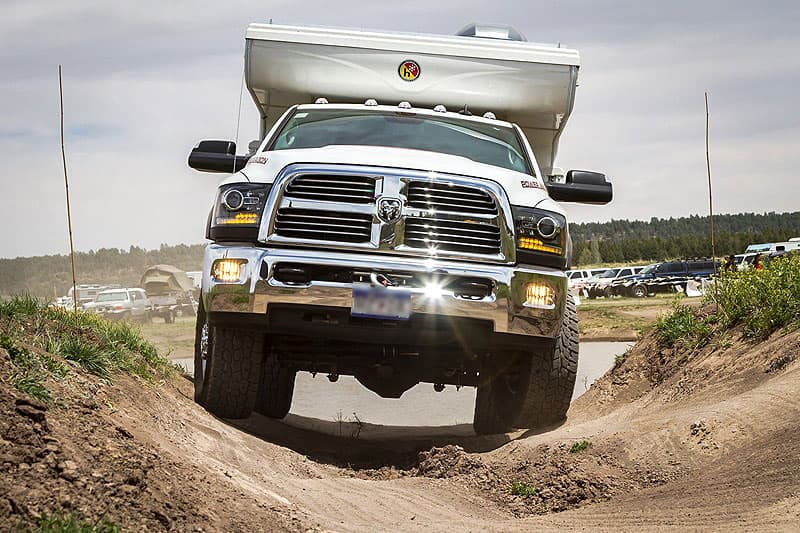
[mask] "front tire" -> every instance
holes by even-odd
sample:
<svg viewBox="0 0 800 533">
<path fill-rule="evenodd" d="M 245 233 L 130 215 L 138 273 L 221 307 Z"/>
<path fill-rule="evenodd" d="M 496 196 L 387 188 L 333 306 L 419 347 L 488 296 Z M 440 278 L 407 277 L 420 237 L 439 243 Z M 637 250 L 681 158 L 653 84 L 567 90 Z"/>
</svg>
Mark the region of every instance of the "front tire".
<svg viewBox="0 0 800 533">
<path fill-rule="evenodd" d="M 648 290 L 646 285 L 642 284 L 637 284 L 631 289 L 631 293 L 633 297 L 640 298 L 645 298 L 648 294 Z"/>
<path fill-rule="evenodd" d="M 523 353 L 511 354 L 510 363 L 504 368 L 492 368 L 478 386 L 473 426 L 476 434 L 489 434 L 502 433 L 518 428 L 536 429 L 553 425 L 564 420 L 573 394 L 578 364 L 578 333 L 576 307 L 573 299 L 568 297 L 560 331 L 552 350 L 546 353 Z"/>
<path fill-rule="evenodd" d="M 259 390 L 259 379 L 264 350 L 264 334 L 255 331 L 209 326 L 202 303 L 198 308 L 195 342 L 195 401 L 206 408 L 211 413 L 222 418 L 238 419 L 248 417 L 254 408 Z"/>
</svg>

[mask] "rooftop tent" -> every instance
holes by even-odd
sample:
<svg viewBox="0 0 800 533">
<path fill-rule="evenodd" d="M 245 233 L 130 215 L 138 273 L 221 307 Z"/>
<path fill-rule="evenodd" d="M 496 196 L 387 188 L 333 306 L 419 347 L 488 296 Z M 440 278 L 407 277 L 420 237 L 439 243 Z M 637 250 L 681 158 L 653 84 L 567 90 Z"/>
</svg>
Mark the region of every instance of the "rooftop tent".
<svg viewBox="0 0 800 533">
<path fill-rule="evenodd" d="M 417 107 L 433 107 L 441 103 L 453 112 L 466 107 L 475 114 L 491 111 L 500 119 L 518 123 L 532 144 L 539 164 L 546 175 L 554 163 L 559 139 L 573 106 L 580 57 L 575 50 L 521 41 L 469 36 L 446 36 L 257 24 L 250 24 L 246 34 L 245 76 L 248 88 L 260 112 L 262 137 L 286 109 L 297 103 L 311 103 L 321 96 L 333 103 L 359 103 L 371 98 L 388 105 L 406 101 Z M 411 72 L 400 72 L 410 64 Z"/>
<path fill-rule="evenodd" d="M 150 295 L 158 295 L 179 292 L 187 292 L 192 291 L 194 287 L 192 282 L 185 272 L 171 265 L 156 265 L 147 269 L 142 276 L 141 281 L 141 287 Z"/>
</svg>

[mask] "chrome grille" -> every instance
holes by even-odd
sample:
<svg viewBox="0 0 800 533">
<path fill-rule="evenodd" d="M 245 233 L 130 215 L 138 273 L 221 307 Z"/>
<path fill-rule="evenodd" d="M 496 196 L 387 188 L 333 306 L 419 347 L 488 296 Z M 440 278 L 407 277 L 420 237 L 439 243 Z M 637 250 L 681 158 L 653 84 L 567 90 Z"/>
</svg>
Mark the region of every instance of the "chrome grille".
<svg viewBox="0 0 800 533">
<path fill-rule="evenodd" d="M 312 174 L 304 174 L 292 178 L 286 188 L 284 196 L 288 197 L 313 200 L 332 201 L 356 203 L 369 203 L 374 200 L 375 192 L 375 178 L 366 176 L 338 175 Z"/>
<path fill-rule="evenodd" d="M 407 196 L 409 206 L 418 208 L 461 213 L 497 214 L 497 207 L 494 200 L 487 192 L 476 188 L 436 182 L 411 181 L 408 186 Z"/>
<path fill-rule="evenodd" d="M 372 215 L 347 212 L 291 208 L 280 208 L 275 221 L 275 233 L 280 236 L 298 239 L 356 243 L 370 242 Z"/>
<path fill-rule="evenodd" d="M 410 217 L 406 219 L 405 234 L 405 244 L 410 247 L 473 254 L 499 254 L 501 247 L 501 235 L 500 230 L 497 226 L 472 222 L 463 222 L 429 218 Z"/>
</svg>

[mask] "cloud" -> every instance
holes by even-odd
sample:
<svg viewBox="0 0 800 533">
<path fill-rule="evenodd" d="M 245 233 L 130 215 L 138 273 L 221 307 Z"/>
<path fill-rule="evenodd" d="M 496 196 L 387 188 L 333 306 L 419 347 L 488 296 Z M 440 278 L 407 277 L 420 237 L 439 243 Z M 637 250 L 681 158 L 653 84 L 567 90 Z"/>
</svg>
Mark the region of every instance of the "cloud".
<svg viewBox="0 0 800 533">
<path fill-rule="evenodd" d="M 472 20 L 512 23 L 532 41 L 566 43 L 582 51 L 581 83 L 574 112 L 561 143 L 559 166 L 602 170 L 614 178 L 617 199 L 608 207 L 568 206 L 576 221 L 687 215 L 707 211 L 705 172 L 703 90 L 712 91 L 712 169 L 715 180 L 715 199 L 720 212 L 794 210 L 800 203 L 800 189 L 794 186 L 800 159 L 800 129 L 793 92 L 800 81 L 800 38 L 795 31 L 800 9 L 797 2 L 679 1 L 666 3 L 565 0 L 557 3 L 455 1 L 436 11 L 428 1 L 382 2 L 275 1 L 271 2 L 157 2 L 111 3 L 99 0 L 78 0 L 71 2 L 6 0 L 0 26 L 0 155 L 3 161 L 1 227 L 0 238 L 0 256 L 64 252 L 67 246 L 59 132 L 57 64 L 64 66 L 67 149 L 76 242 L 78 249 L 202 241 L 203 227 L 220 176 L 196 173 L 185 166 L 189 149 L 201 138 L 234 138 L 236 126 L 245 28 L 253 20 L 451 34 Z M 245 93 L 239 137 L 242 146 L 257 135 L 257 113 Z"/>
</svg>

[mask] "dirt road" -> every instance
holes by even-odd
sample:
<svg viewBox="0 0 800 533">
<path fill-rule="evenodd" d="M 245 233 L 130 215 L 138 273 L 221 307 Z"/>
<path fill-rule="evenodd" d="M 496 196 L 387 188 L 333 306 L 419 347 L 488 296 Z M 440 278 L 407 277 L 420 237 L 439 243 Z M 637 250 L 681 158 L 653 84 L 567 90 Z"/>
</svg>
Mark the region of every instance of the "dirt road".
<svg viewBox="0 0 800 533">
<path fill-rule="evenodd" d="M 0 380 L 0 401 L 11 406 L 12 419 L 0 421 L 7 439 L 22 439 L 21 427 L 30 428 L 25 461 L 11 457 L 22 441 L 14 440 L 1 460 L 5 472 L 14 472 L 8 499 L 11 513 L 23 498 L 51 501 L 96 513 L 117 512 L 126 527 L 202 531 L 234 530 L 347 531 L 496 531 L 599 530 L 605 531 L 796 530 L 800 527 L 800 381 L 800 330 L 758 343 L 740 341 L 733 331 L 730 338 L 693 351 L 663 348 L 648 336 L 573 404 L 566 424 L 543 431 L 478 437 L 457 416 L 450 425 L 431 427 L 372 425 L 362 421 L 292 414 L 283 422 L 257 416 L 233 422 L 216 419 L 193 403 L 191 382 L 182 378 L 151 386 L 122 375 L 113 387 L 97 386 L 96 400 L 73 409 L 30 407 Z"/>
<path fill-rule="evenodd" d="M 671 369 L 658 366 L 665 354 L 649 339 L 630 352 L 626 361 L 577 400 L 565 425 L 546 432 L 477 437 L 458 415 L 452 425 L 435 427 L 377 426 L 352 421 L 292 414 L 282 423 L 256 416 L 232 426 L 212 418 L 190 403 L 188 386 L 158 414 L 167 420 L 151 433 L 167 452 L 228 475 L 231 483 L 271 504 L 296 510 L 310 527 L 343 531 L 414 530 L 502 531 L 564 529 L 636 530 L 737 529 L 795 529 L 800 527 L 800 481 L 800 446 L 794 435 L 800 428 L 800 367 L 796 361 L 777 371 L 765 371 L 779 354 L 800 348 L 800 334 L 795 333 L 760 346 L 733 342 L 728 348 L 712 347 Z M 509 489 L 515 481 L 532 487 L 531 496 L 514 496 Z M 571 454 L 573 444 L 586 440 L 586 450 Z"/>
</svg>

